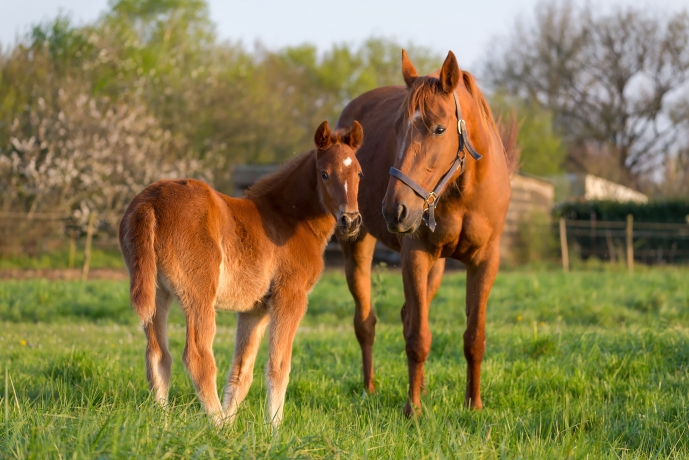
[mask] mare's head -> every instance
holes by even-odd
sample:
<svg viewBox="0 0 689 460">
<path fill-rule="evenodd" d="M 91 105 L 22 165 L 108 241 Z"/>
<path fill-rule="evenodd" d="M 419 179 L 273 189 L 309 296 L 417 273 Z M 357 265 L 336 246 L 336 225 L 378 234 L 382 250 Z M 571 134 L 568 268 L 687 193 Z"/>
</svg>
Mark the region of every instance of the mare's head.
<svg viewBox="0 0 689 460">
<path fill-rule="evenodd" d="M 337 227 L 344 238 L 353 238 L 358 234 L 362 219 L 358 209 L 358 194 L 359 182 L 362 176 L 362 169 L 356 157 L 356 152 L 363 140 L 363 130 L 360 124 L 355 120 L 350 129 L 342 129 L 331 132 L 327 120 L 317 128 L 314 139 L 317 150 L 317 177 L 320 198 L 324 208 L 336 218 Z"/>
<path fill-rule="evenodd" d="M 398 153 L 395 160 L 394 167 L 406 175 L 427 191 L 433 191 L 457 159 L 459 143 L 458 126 L 455 101 L 453 94 L 462 78 L 462 72 L 459 68 L 454 54 L 450 51 L 439 73 L 420 77 L 403 49 L 402 56 L 402 73 L 408 89 L 408 93 L 395 124 Z M 397 178 L 391 176 L 383 203 L 383 212 L 389 231 L 397 233 L 411 233 L 418 229 L 422 220 L 427 203 L 406 184 Z M 452 184 L 461 173 L 459 169 L 447 184 Z"/>
</svg>

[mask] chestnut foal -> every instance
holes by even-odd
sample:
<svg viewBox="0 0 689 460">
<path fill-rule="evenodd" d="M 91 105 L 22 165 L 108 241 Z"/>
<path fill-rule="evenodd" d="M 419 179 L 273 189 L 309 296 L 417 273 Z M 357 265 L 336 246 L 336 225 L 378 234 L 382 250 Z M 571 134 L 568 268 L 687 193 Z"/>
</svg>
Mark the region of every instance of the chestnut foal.
<svg viewBox="0 0 689 460">
<path fill-rule="evenodd" d="M 120 226 L 120 246 L 131 277 L 131 304 L 142 321 L 148 343 L 146 351 L 147 379 L 157 401 L 167 403 L 172 361 L 167 342 L 166 324 L 172 299 L 177 297 L 186 317 L 186 343 L 183 360 L 203 406 L 216 423 L 233 420 L 251 385 L 256 354 L 265 329 L 269 326 L 270 355 L 267 367 L 268 393 L 268 416 L 276 427 L 282 419 L 286 388 L 289 378 L 293 340 L 299 323 L 307 308 L 307 296 L 323 270 L 323 251 L 336 226 L 341 239 L 355 238 L 361 222 L 357 201 L 361 169 L 355 155 L 363 139 L 363 130 L 356 120 L 349 129 L 331 132 L 326 120 L 315 133 L 316 149 L 291 161 L 277 172 L 260 180 L 240 200 L 226 196 L 197 180 L 166 180 L 155 182 L 134 198 L 125 213 Z M 238 311 L 238 319 L 234 359 L 221 407 L 216 385 L 216 366 L 212 350 L 216 309 Z"/>
</svg>

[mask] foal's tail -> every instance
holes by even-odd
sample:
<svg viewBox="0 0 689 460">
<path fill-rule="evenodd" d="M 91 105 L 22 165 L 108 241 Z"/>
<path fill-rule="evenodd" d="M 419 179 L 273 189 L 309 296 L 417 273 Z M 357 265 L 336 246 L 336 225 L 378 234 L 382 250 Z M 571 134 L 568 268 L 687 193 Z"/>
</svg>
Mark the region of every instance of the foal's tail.
<svg viewBox="0 0 689 460">
<path fill-rule="evenodd" d="M 154 210 L 151 206 L 139 205 L 131 213 L 127 213 L 120 224 L 120 239 L 122 251 L 130 273 L 130 297 L 132 306 L 145 325 L 151 322 L 156 312 L 156 285 L 157 271 L 155 250 L 154 245 L 156 221 Z"/>
</svg>

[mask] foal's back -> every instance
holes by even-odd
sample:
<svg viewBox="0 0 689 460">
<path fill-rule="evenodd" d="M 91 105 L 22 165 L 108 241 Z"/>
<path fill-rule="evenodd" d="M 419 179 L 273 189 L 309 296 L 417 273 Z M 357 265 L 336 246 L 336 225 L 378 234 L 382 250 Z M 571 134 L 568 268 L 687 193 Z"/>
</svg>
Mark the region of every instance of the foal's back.
<svg viewBox="0 0 689 460">
<path fill-rule="evenodd" d="M 122 221 L 122 233 L 149 231 L 153 220 L 154 225 L 153 246 L 156 258 L 157 280 L 159 287 L 180 298 L 181 302 L 199 304 L 212 303 L 220 310 L 245 311 L 254 307 L 256 299 L 268 290 L 275 251 L 269 249 L 271 245 L 270 239 L 265 237 L 264 221 L 256 204 L 250 200 L 232 198 L 219 193 L 203 182 L 190 179 L 180 180 L 161 180 L 148 187 L 132 203 Z"/>
</svg>

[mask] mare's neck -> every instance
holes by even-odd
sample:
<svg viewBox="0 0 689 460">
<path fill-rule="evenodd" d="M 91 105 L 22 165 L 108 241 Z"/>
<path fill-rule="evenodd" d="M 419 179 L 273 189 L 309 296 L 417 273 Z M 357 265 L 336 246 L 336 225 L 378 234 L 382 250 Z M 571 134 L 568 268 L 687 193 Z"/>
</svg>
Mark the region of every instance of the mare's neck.
<svg viewBox="0 0 689 460">
<path fill-rule="evenodd" d="M 274 174 L 261 180 L 259 187 L 255 194 L 249 194 L 249 198 L 262 205 L 267 206 L 270 212 L 280 216 L 283 221 L 296 227 L 305 224 L 309 226 L 317 236 L 327 241 L 332 234 L 335 224 L 334 216 L 324 210 L 319 194 L 316 170 L 316 151 L 312 151 L 297 158 Z"/>
</svg>

